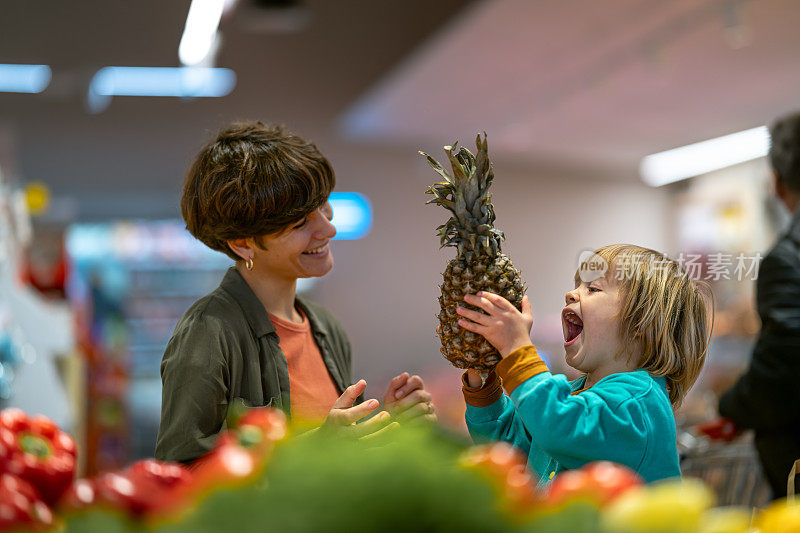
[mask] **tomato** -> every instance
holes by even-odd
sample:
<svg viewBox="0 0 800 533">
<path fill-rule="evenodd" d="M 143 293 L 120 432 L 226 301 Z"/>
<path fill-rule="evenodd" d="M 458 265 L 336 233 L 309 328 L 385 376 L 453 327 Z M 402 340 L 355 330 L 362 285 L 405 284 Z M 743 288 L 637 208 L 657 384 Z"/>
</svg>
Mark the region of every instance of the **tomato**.
<svg viewBox="0 0 800 533">
<path fill-rule="evenodd" d="M 519 465 L 525 466 L 527 462 L 527 458 L 521 450 L 505 442 L 497 442 L 490 444 L 471 448 L 461 457 L 461 463 L 466 466 L 471 467 L 478 466 L 482 468 L 487 472 L 495 476 L 505 477 L 511 469 Z"/>
<path fill-rule="evenodd" d="M 558 506 L 570 501 L 581 499 L 582 500 L 588 500 L 593 503 L 599 504 L 602 500 L 602 491 L 592 483 L 588 474 L 581 470 L 568 470 L 558 475 L 552 480 L 545 493 L 545 500 L 548 505 L 554 506 Z"/>
<path fill-rule="evenodd" d="M 642 484 L 642 479 L 633 471 L 626 467 L 607 461 L 598 461 L 586 465 L 580 469 L 566 471 L 555 477 L 547 490 L 545 499 L 548 504 L 555 506 L 563 504 L 571 500 L 580 499 L 587 500 L 599 506 L 605 506 L 625 492 Z"/>
<path fill-rule="evenodd" d="M 504 442 L 496 442 L 492 444 L 470 448 L 462 457 L 460 463 L 464 466 L 477 471 L 487 478 L 500 493 L 504 506 L 514 511 L 518 511 L 531 508 L 538 502 L 536 490 L 536 483 L 526 467 L 527 459 L 524 453 L 516 447 Z"/>
<path fill-rule="evenodd" d="M 604 504 L 609 502 L 615 499 L 628 490 L 632 488 L 643 484 L 642 478 L 632 470 L 624 466 L 608 461 L 596 461 L 585 466 L 581 469 L 587 473 L 592 483 L 601 489 L 603 497 L 602 500 Z"/>
</svg>

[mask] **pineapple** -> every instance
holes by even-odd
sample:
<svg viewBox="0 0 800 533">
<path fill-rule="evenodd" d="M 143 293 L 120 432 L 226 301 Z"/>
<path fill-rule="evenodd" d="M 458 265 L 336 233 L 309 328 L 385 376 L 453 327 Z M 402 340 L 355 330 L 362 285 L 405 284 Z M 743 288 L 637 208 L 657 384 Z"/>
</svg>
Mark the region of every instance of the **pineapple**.
<svg viewBox="0 0 800 533">
<path fill-rule="evenodd" d="M 512 264 L 508 256 L 500 252 L 504 234 L 493 227 L 495 216 L 491 198 L 488 191 L 494 176 L 488 156 L 485 131 L 482 141 L 479 133 L 476 140 L 477 155 L 462 147 L 458 150 L 456 145 L 444 147 L 452 167 L 452 176 L 435 160 L 424 152 L 420 153 L 444 180 L 429 187 L 426 193 L 435 197 L 427 202 L 446 207 L 452 214 L 451 218 L 436 229 L 442 245 L 457 247 L 457 256 L 446 265 L 441 288 L 438 335 L 442 344 L 441 353 L 457 368 L 478 370 L 484 373 L 494 368 L 502 357 L 482 336 L 463 329 L 458 325 L 456 306 L 481 311 L 463 301 L 464 295 L 483 290 L 502 295 L 521 311 L 522 298 L 526 289 L 519 272 Z"/>
</svg>

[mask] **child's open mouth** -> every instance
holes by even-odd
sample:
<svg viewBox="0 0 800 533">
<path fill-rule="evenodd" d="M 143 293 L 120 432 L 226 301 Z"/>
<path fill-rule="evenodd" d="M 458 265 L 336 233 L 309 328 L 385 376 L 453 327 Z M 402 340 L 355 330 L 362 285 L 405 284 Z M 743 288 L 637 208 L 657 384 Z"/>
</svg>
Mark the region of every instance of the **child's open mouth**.
<svg viewBox="0 0 800 533">
<path fill-rule="evenodd" d="M 565 341 L 564 346 L 569 346 L 578 338 L 583 329 L 583 323 L 579 316 L 575 313 L 569 310 L 565 310 L 562 314 L 562 325 Z"/>
</svg>

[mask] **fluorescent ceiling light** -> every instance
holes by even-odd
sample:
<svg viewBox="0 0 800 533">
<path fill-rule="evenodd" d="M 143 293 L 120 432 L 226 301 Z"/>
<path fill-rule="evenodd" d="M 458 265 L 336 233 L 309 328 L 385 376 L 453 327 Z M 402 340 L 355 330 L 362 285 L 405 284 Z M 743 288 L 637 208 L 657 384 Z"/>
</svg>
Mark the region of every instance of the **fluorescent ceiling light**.
<svg viewBox="0 0 800 533">
<path fill-rule="evenodd" d="M 112 96 L 155 96 L 178 97 L 221 97 L 230 93 L 236 85 L 236 75 L 231 69 L 196 67 L 104 67 L 95 74 L 90 83 L 88 98 L 90 111 L 99 112 L 106 108 Z"/>
<path fill-rule="evenodd" d="M 640 165 L 640 175 L 647 184 L 656 187 L 730 166 L 767 155 L 770 143 L 769 133 L 766 125 L 744 131 L 666 151 L 644 157 Z"/>
<path fill-rule="evenodd" d="M 338 231 L 334 239 L 359 239 L 363 237 L 370 231 L 372 220 L 372 207 L 366 196 L 355 192 L 335 192 L 330 194 L 329 201 L 333 210 L 333 216 L 332 223 Z"/>
<path fill-rule="evenodd" d="M 97 72 L 91 82 L 91 88 L 96 94 L 103 95 L 197 97 L 221 97 L 230 93 L 235 86 L 236 76 L 233 70 L 222 68 L 186 67 L 104 67 Z"/>
<path fill-rule="evenodd" d="M 49 66 L 45 65 L 5 64 L 0 64 L 0 92 L 29 93 L 40 93 L 49 85 L 51 78 L 51 70 Z"/>
<path fill-rule="evenodd" d="M 179 47 L 179 58 L 182 64 L 188 66 L 193 66 L 201 64 L 213 49 L 219 24 L 225 4 L 225 0 L 192 0 L 187 17 L 186 23 Z"/>
</svg>

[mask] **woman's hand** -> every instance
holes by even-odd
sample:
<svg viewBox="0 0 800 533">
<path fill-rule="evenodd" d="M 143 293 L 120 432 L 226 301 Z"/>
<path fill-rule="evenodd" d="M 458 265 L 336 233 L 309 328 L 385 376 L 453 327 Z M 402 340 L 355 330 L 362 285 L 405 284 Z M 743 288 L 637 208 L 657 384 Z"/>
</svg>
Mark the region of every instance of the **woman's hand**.
<svg viewBox="0 0 800 533">
<path fill-rule="evenodd" d="M 382 411 L 368 420 L 360 424 L 358 422 L 376 409 L 380 405 L 377 399 L 371 399 L 354 406 L 356 399 L 365 391 L 367 383 L 362 380 L 347 388 L 334 404 L 320 428 L 320 432 L 326 432 L 358 438 L 372 438 L 397 427 L 397 422 L 391 422 L 391 417 L 388 412 Z"/>
<path fill-rule="evenodd" d="M 522 312 L 518 311 L 509 301 L 498 295 L 485 291 L 481 291 L 474 295 L 464 295 L 464 301 L 483 310 L 486 314 L 460 307 L 457 308 L 457 313 L 464 318 L 458 319 L 458 324 L 464 329 L 481 335 L 498 350 L 501 356 L 505 357 L 517 349 L 531 344 L 530 335 L 533 324 L 533 313 L 527 295 L 523 296 L 522 303 Z"/>
<path fill-rule="evenodd" d="M 438 420 L 435 414 L 435 409 L 431 401 L 431 395 L 424 388 L 424 381 L 418 375 L 411 376 L 406 372 L 392 379 L 384 399 L 384 407 L 397 419 L 405 422 L 415 420 L 434 423 Z"/>
</svg>

